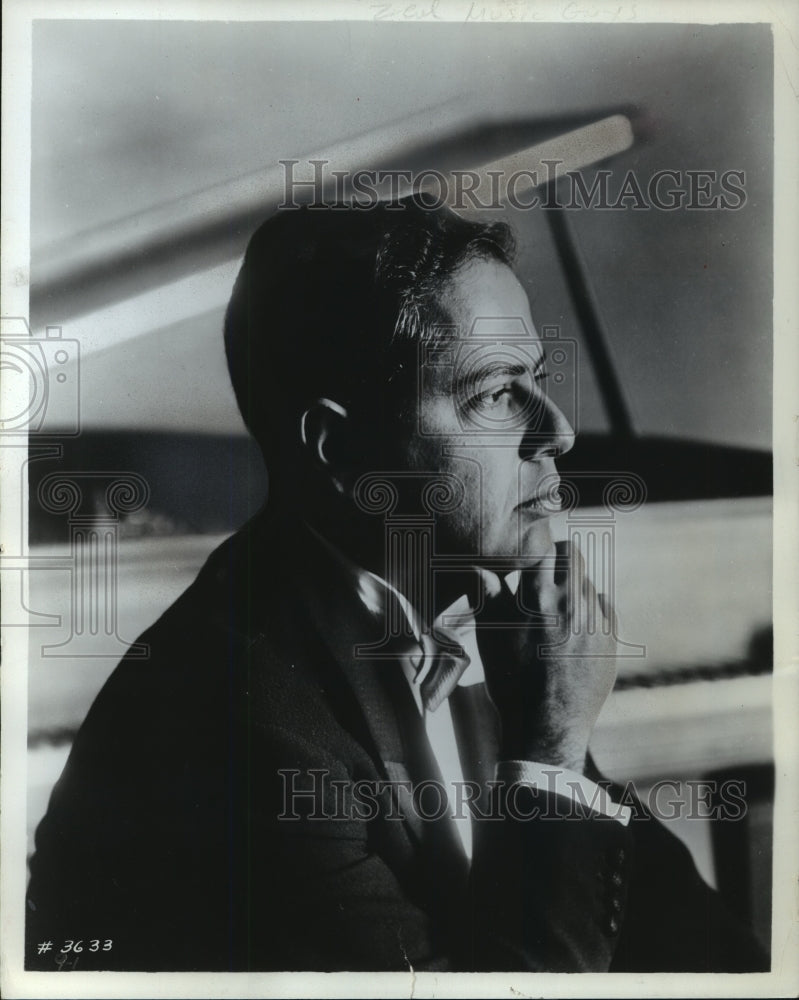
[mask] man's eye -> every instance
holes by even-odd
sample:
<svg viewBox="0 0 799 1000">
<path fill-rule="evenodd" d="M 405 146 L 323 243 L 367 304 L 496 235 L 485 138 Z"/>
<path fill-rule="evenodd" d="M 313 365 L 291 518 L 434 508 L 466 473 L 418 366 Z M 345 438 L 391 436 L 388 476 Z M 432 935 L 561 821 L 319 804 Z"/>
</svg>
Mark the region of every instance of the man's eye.
<svg viewBox="0 0 799 1000">
<path fill-rule="evenodd" d="M 510 397 L 512 390 L 512 386 L 508 384 L 486 390 L 474 396 L 470 401 L 470 405 L 474 408 L 482 408 L 491 407 L 496 405 L 501 401 L 504 396 Z"/>
<path fill-rule="evenodd" d="M 483 407 L 496 405 L 505 397 L 512 399 L 526 397 L 531 392 L 530 385 L 518 385 L 511 383 L 506 383 L 487 389 L 475 395 L 470 402 L 472 406 Z M 550 375 L 544 368 L 534 374 L 534 383 L 543 384 Z"/>
</svg>

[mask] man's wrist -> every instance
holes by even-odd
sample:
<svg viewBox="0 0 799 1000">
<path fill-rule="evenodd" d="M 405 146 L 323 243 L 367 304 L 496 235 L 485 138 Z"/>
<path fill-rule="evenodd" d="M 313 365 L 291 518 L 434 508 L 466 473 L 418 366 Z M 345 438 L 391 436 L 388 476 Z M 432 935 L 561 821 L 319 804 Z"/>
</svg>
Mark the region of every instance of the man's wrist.
<svg viewBox="0 0 799 1000">
<path fill-rule="evenodd" d="M 503 739 L 500 755 L 500 760 L 513 760 L 534 761 L 549 766 L 558 767 L 584 774 L 588 747 L 588 741 L 577 737 L 562 736 L 548 739 L 539 737 L 534 740 Z"/>
</svg>

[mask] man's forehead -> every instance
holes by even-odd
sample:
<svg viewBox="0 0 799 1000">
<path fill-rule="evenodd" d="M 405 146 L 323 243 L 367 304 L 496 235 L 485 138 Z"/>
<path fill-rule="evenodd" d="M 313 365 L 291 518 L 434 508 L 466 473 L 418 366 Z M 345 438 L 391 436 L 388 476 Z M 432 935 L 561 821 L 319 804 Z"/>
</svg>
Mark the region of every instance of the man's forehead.
<svg viewBox="0 0 799 1000">
<path fill-rule="evenodd" d="M 453 323 L 461 332 L 461 336 L 470 336 L 476 323 L 482 326 L 485 320 L 499 323 L 503 318 L 513 322 L 521 320 L 526 323 L 529 335 L 535 335 L 527 295 L 511 268 L 497 260 L 487 259 L 472 259 L 459 267 L 444 283 L 440 291 L 440 301 Z"/>
<path fill-rule="evenodd" d="M 505 356 L 511 354 L 534 365 L 538 364 L 543 356 L 543 347 L 529 318 L 522 316 L 486 316 L 475 318 L 469 327 L 465 328 L 457 325 L 436 328 L 430 350 L 437 353 L 473 359 L 489 359 L 493 356 Z"/>
</svg>

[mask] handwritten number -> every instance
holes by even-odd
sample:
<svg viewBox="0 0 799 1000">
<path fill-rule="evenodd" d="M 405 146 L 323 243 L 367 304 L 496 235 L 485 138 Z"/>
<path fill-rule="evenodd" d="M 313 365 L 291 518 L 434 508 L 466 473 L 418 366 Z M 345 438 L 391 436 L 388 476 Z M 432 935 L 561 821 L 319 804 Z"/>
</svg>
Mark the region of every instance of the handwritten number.
<svg viewBox="0 0 799 1000">
<path fill-rule="evenodd" d="M 83 938 L 78 940 L 68 939 L 60 950 L 60 953 L 66 955 L 71 951 L 74 954 L 79 954 L 83 952 L 84 948 Z M 88 947 L 88 951 L 93 952 L 97 952 L 101 950 L 106 952 L 112 950 L 113 944 L 113 939 L 107 939 L 103 941 L 99 939 L 90 939 Z"/>
</svg>

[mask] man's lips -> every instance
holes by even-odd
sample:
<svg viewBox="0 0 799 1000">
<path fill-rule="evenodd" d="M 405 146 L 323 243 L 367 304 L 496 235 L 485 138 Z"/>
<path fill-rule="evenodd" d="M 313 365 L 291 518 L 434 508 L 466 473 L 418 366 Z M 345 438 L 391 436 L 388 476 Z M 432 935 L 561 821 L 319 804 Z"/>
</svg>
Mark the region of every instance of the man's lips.
<svg viewBox="0 0 799 1000">
<path fill-rule="evenodd" d="M 521 511 L 531 511 L 539 513 L 555 514 L 562 508 L 561 500 L 558 490 L 560 483 L 560 478 L 549 483 L 545 487 L 541 487 L 525 500 L 516 505 L 514 510 Z"/>
</svg>

